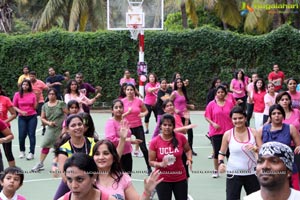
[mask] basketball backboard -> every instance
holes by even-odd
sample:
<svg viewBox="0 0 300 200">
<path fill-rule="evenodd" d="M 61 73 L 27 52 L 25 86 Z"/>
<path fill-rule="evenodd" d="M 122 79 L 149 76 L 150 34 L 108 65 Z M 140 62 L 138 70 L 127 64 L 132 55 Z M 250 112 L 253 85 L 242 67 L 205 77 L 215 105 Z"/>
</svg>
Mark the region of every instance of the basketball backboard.
<svg viewBox="0 0 300 200">
<path fill-rule="evenodd" d="M 129 24 L 137 24 L 139 28 L 146 30 L 163 30 L 163 0 L 107 0 L 107 30 L 129 30 L 133 28 L 131 27 L 137 28 L 133 26 L 129 26 Z M 140 8 L 138 8 L 140 4 Z"/>
</svg>

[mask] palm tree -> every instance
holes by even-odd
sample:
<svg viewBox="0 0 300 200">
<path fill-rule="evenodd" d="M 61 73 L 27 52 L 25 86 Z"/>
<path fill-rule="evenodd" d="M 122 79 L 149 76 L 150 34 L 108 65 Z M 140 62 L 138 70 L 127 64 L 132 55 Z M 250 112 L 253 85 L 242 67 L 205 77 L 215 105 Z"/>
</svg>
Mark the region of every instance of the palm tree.
<svg viewBox="0 0 300 200">
<path fill-rule="evenodd" d="M 206 5 L 206 8 L 210 9 L 215 11 L 216 15 L 222 20 L 224 29 L 227 29 L 227 24 L 232 26 L 236 28 L 243 23 L 242 17 L 240 13 L 240 10 L 242 3 L 246 3 L 251 6 L 253 4 L 281 4 L 279 3 L 291 4 L 296 3 L 292 0 L 225 0 L 202 0 L 202 3 Z M 272 29 L 275 29 L 281 25 L 287 22 L 288 16 L 289 18 L 290 13 L 288 9 L 273 9 L 272 13 L 264 9 L 254 9 L 254 11 L 247 14 L 245 18 L 244 25 L 244 30 L 247 32 L 251 32 L 255 31 L 259 33 L 264 33 L 268 32 Z M 294 21 L 296 27 L 300 27 L 299 22 L 299 12 L 295 14 Z"/>
<path fill-rule="evenodd" d="M 105 6 L 106 0 L 48 0 L 35 0 L 31 1 L 25 0 L 19 0 L 20 7 L 29 7 L 33 14 L 32 16 L 35 20 L 33 28 L 35 30 L 47 30 L 54 26 L 60 26 L 70 31 L 76 31 L 74 30 L 84 31 L 86 28 L 88 23 L 90 23 L 92 31 L 94 31 L 100 28 L 104 29 L 105 25 L 105 18 L 106 12 Z M 37 8 L 36 5 L 40 5 Z"/>
<path fill-rule="evenodd" d="M 228 28 L 228 25 L 230 25 L 236 28 L 241 24 L 242 20 L 239 9 L 241 4 L 241 1 L 239 0 L 218 0 L 220 1 L 212 0 L 203 0 L 203 4 L 205 4 L 207 9 L 212 10 L 214 10 L 217 16 L 222 20 L 223 24 L 223 28 L 226 29 Z"/>
<path fill-rule="evenodd" d="M 196 28 L 197 24 L 198 26 L 198 17 L 196 11 L 195 1 L 193 0 L 180 0 L 179 3 L 182 16 L 182 25 L 184 29 L 188 28 L 188 18 L 190 18 Z"/>
</svg>

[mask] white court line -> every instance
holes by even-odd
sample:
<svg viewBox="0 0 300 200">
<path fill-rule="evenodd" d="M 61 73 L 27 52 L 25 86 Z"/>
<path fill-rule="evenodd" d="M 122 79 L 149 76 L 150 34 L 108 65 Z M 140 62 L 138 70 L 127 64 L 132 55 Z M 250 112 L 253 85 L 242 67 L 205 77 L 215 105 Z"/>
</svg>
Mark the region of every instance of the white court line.
<svg viewBox="0 0 300 200">
<path fill-rule="evenodd" d="M 133 179 L 133 178 L 130 180 L 140 182 L 144 182 L 144 180 L 138 179 Z"/>
<path fill-rule="evenodd" d="M 43 128 L 38 128 L 40 129 L 36 129 L 36 132 L 38 132 L 42 131 Z"/>
<path fill-rule="evenodd" d="M 33 182 L 46 181 L 59 180 L 61 180 L 61 178 L 48 178 L 44 179 L 39 179 L 29 180 L 25 180 L 22 182 Z"/>
<path fill-rule="evenodd" d="M 28 180 L 24 181 L 26 180 L 22 181 L 25 183 L 34 182 L 49 181 L 57 180 L 61 180 L 61 178 L 46 178 L 44 179 L 40 179 Z M 137 179 L 130 179 L 133 181 L 142 182 L 145 180 Z"/>
</svg>

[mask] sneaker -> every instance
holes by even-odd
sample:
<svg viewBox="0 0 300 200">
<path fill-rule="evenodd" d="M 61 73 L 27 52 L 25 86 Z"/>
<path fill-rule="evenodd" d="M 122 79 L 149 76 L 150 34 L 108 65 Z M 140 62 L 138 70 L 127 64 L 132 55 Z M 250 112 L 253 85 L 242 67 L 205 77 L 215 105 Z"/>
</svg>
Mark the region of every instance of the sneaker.
<svg viewBox="0 0 300 200">
<path fill-rule="evenodd" d="M 25 158 L 25 152 L 21 151 L 19 157 L 21 159 Z"/>
<path fill-rule="evenodd" d="M 138 157 L 139 153 L 139 151 L 135 150 L 133 153 L 133 155 L 134 157 Z"/>
<path fill-rule="evenodd" d="M 34 155 L 35 154 L 29 153 L 26 158 L 28 160 L 33 160 L 34 159 Z"/>
<path fill-rule="evenodd" d="M 149 134 L 149 130 L 147 129 L 145 132 L 145 134 Z"/>
<path fill-rule="evenodd" d="M 143 154 L 140 150 L 137 155 L 137 157 L 141 158 L 145 156 Z"/>
<path fill-rule="evenodd" d="M 44 164 L 40 163 L 36 164 L 31 170 L 33 172 L 37 172 L 43 170 L 44 170 Z"/>
<path fill-rule="evenodd" d="M 192 150 L 192 154 L 193 156 L 197 156 L 197 153 L 193 151 Z"/>
<path fill-rule="evenodd" d="M 213 159 L 213 156 L 215 155 L 212 154 L 208 156 L 208 159 Z"/>
<path fill-rule="evenodd" d="M 217 170 L 214 170 L 212 176 L 212 178 L 218 178 L 219 176 L 219 174 Z"/>
</svg>

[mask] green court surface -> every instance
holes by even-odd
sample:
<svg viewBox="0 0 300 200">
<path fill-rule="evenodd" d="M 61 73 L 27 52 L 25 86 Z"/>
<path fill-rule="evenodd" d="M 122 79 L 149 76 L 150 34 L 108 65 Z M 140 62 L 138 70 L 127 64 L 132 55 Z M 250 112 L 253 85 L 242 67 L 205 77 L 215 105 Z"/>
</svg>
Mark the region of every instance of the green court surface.
<svg viewBox="0 0 300 200">
<path fill-rule="evenodd" d="M 193 170 L 190 174 L 189 184 L 189 194 L 196 200 L 212 200 L 216 199 L 220 200 L 225 199 L 226 181 L 225 174 L 222 174 L 219 178 L 215 179 L 211 177 L 212 165 L 213 167 L 212 160 L 208 159 L 208 156 L 211 152 L 211 146 L 209 141 L 205 135 L 208 129 L 208 123 L 204 120 L 203 112 L 199 111 L 191 112 L 191 122 L 198 125 L 194 130 L 194 149 L 199 155 L 193 157 Z M 53 153 L 49 154 L 45 162 L 45 170 L 38 173 L 31 173 L 30 170 L 39 160 L 40 150 L 39 144 L 42 139 L 40 121 L 36 132 L 37 144 L 36 148 L 35 159 L 30 161 L 23 159 L 19 159 L 18 137 L 17 120 L 16 118 L 12 123 L 12 130 L 15 136 L 13 143 L 13 150 L 17 166 L 21 167 L 26 172 L 24 184 L 17 192 L 25 196 L 29 200 L 52 200 L 60 180 L 59 178 L 53 178 L 50 172 Z M 143 158 L 133 157 L 133 170 L 132 179 L 134 186 L 141 195 L 143 191 L 143 180 L 146 176 L 142 171 L 146 171 L 146 166 Z M 103 137 L 105 121 L 112 115 L 108 112 L 92 112 L 92 116 L 96 127 L 96 131 L 102 139 Z M 146 134 L 147 145 L 150 140 L 155 126 L 154 116 L 150 118 L 150 134 Z M 28 152 L 29 139 L 27 137 L 26 142 L 26 147 Z M 5 155 L 3 154 L 4 165 L 7 166 Z M 241 197 L 245 195 L 243 191 Z"/>
</svg>

